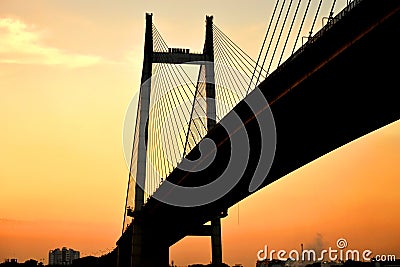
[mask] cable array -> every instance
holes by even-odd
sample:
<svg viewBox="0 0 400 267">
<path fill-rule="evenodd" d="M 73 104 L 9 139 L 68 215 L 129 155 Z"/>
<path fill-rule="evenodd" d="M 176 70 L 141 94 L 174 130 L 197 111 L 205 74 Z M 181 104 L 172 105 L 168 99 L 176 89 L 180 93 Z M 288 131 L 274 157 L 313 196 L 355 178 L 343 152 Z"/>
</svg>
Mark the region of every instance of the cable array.
<svg viewBox="0 0 400 267">
<path fill-rule="evenodd" d="M 355 6 L 361 0 L 327 0 L 276 0 L 264 39 L 256 62 L 247 54 L 218 27 L 214 23 L 213 28 L 214 61 L 212 66 L 205 62 L 198 63 L 196 68 L 189 68 L 183 64 L 170 64 L 168 55 L 171 51 L 156 27 L 152 24 L 153 52 L 160 52 L 160 63 L 153 64 L 152 69 L 149 116 L 147 121 L 146 138 L 147 149 L 146 162 L 145 202 L 148 200 L 188 153 L 193 150 L 208 132 L 207 125 L 207 108 L 206 91 L 207 83 L 206 76 L 207 68 L 213 67 L 215 75 L 215 89 L 216 119 L 217 123 L 224 117 L 263 80 L 280 66 L 285 64 L 322 33 L 324 28 L 330 27 L 342 14 Z M 131 160 L 130 174 L 126 200 L 123 232 L 131 222 L 128 212 L 133 209 L 134 201 L 138 153 L 138 139 L 140 120 L 140 108 L 138 107 Z M 339 7 L 338 3 L 346 6 L 337 17 L 333 16 Z M 316 29 L 318 19 L 322 20 L 322 29 Z M 137 106 L 141 105 L 141 98 Z M 298 43 L 301 37 L 302 44 Z M 328 21 L 325 26 L 324 19 Z M 292 45 L 292 49 L 287 48 Z"/>
</svg>

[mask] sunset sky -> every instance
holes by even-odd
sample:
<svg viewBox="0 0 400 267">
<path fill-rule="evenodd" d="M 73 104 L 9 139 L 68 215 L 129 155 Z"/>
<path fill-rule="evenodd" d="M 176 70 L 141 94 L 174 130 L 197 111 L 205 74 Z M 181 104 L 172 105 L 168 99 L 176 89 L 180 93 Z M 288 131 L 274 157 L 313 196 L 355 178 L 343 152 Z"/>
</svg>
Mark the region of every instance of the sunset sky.
<svg viewBox="0 0 400 267">
<path fill-rule="evenodd" d="M 47 262 L 48 250 L 65 246 L 81 251 L 81 256 L 94 255 L 99 256 L 113 249 L 121 233 L 128 173 L 124 157 L 122 136 L 125 113 L 132 98 L 139 88 L 143 50 L 145 12 L 152 12 L 158 29 L 171 47 L 187 47 L 200 52 L 204 41 L 204 21 L 206 15 L 214 15 L 214 22 L 252 57 L 256 59 L 268 24 L 267 18 L 275 2 L 271 0 L 217 1 L 206 0 L 194 2 L 172 0 L 168 1 L 42 0 L 31 1 L 17 0 L 0 0 L 0 262 L 7 258 L 16 258 L 21 262 L 31 258 Z M 272 249 L 299 249 L 302 242 L 306 248 L 322 249 L 335 246 L 337 238 L 346 238 L 351 249 L 370 249 L 375 254 L 394 254 L 400 259 L 400 193 L 400 122 L 396 122 L 332 152 L 263 189 L 230 209 L 228 217 L 222 220 L 223 260 L 230 265 L 240 263 L 247 267 L 255 266 L 257 251 L 267 245 Z M 195 263 L 209 263 L 211 259 L 210 237 L 187 237 L 170 249 L 170 259 L 179 266 Z"/>
</svg>

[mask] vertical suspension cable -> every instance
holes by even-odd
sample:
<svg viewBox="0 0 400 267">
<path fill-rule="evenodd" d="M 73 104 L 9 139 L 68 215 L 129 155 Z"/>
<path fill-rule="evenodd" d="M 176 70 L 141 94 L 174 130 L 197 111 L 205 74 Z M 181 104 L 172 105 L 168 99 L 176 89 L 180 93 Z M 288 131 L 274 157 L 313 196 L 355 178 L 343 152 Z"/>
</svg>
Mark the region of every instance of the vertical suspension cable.
<svg viewBox="0 0 400 267">
<path fill-rule="evenodd" d="M 233 74 L 231 69 L 227 66 L 229 66 L 228 61 L 232 59 L 231 57 L 226 57 L 225 54 L 220 47 L 218 43 L 218 47 L 217 48 L 221 50 L 221 52 L 223 63 L 228 67 L 226 67 L 228 75 L 229 76 L 227 80 L 230 81 L 230 88 L 234 88 L 236 84 L 236 87 L 239 87 L 239 83 L 238 85 L 236 78 L 235 80 L 235 75 Z M 233 82 L 234 80 L 235 84 L 233 84 Z M 228 97 L 227 97 L 228 99 L 230 98 Z M 243 84 L 242 85 L 243 87 Z"/>
<path fill-rule="evenodd" d="M 188 130 L 186 136 L 186 140 L 183 152 L 182 161 L 184 157 L 185 159 L 186 153 L 186 151 L 189 139 L 189 135 L 191 131 L 190 130 L 192 122 L 193 115 L 196 102 L 196 100 L 199 84 L 196 85 L 196 86 L 195 94 L 194 92 L 194 97 L 193 101 L 192 108 L 189 121 Z M 198 77 L 198 83 L 199 83 L 201 77 L 202 67 L 201 65 L 199 70 Z"/>
<path fill-rule="evenodd" d="M 152 112 L 149 116 L 148 129 L 148 156 L 149 160 L 146 171 L 147 179 L 146 177 L 147 183 L 146 189 L 148 198 L 154 193 L 158 186 L 163 175 L 163 165 L 167 165 L 161 160 L 165 157 L 162 152 L 164 150 L 163 146 L 157 146 L 159 135 L 161 134 L 160 121 L 160 117 L 161 119 L 160 113 L 159 102 L 155 102 L 159 99 L 161 99 L 161 95 L 163 91 L 163 84 L 160 80 L 164 77 L 163 64 L 157 64 L 155 68 L 157 75 L 153 76 L 154 84 L 153 82 L 152 97 L 151 96 L 152 104 Z M 166 50 L 162 43 L 161 39 L 154 25 L 153 26 L 154 38 L 155 42 L 154 43 L 155 51 L 164 51 Z M 168 145 L 166 148 L 168 149 Z"/>
<path fill-rule="evenodd" d="M 283 24 L 281 27 L 281 29 L 274 49 L 273 54 L 271 58 L 270 63 L 267 70 L 267 74 L 269 73 L 270 69 L 271 66 L 278 46 L 279 45 L 281 36 L 286 23 L 287 18 L 292 4 L 293 0 L 290 0 L 289 6 L 284 19 Z M 284 5 L 283 4 L 282 7 L 282 11 L 284 7 Z"/>
<path fill-rule="evenodd" d="M 193 82 L 192 82 L 187 74 L 181 65 L 177 66 L 179 67 L 179 70 L 183 72 L 187 78 L 189 78 L 189 80 L 195 89 L 196 85 L 195 86 Z M 162 41 L 164 45 L 164 46 L 168 47 L 167 46 L 165 42 L 160 35 Z M 182 75 L 183 74 L 179 72 L 180 76 L 183 77 Z M 205 112 L 204 108 L 203 111 Z"/>
<path fill-rule="evenodd" d="M 336 2 L 336 0 L 333 0 L 333 2 L 330 12 L 329 16 L 328 21 L 331 21 L 333 19 L 334 9 Z"/>
<path fill-rule="evenodd" d="M 236 60 L 237 56 L 233 54 L 228 50 L 224 51 L 223 46 L 224 48 L 224 43 L 217 42 L 217 47 L 219 54 L 219 56 L 225 65 L 226 72 L 229 77 L 226 80 L 230 81 L 230 86 L 227 85 L 226 88 L 229 88 L 231 91 L 235 86 L 239 89 L 242 88 L 246 90 L 247 86 L 247 84 L 243 84 L 243 73 L 240 73 L 236 80 L 235 77 L 236 76 L 232 69 L 231 65 L 233 65 L 233 69 L 239 71 L 238 69 L 240 68 Z M 233 100 L 227 94 L 226 98 L 228 103 L 229 100 L 230 107 L 228 108 L 234 108 L 232 107 L 236 104 L 234 100 Z M 223 74 L 224 73 L 223 71 L 221 75 L 224 79 L 225 78 Z M 240 97 L 245 98 L 245 94 Z M 232 79 L 234 81 L 234 85 L 232 81 Z M 240 86 L 238 82 L 238 80 L 240 82 Z"/>
<path fill-rule="evenodd" d="M 320 10 L 321 5 L 323 0 L 320 0 L 316 13 L 314 17 L 314 18 L 309 34 L 309 38 L 313 37 L 312 36 L 313 31 L 315 24 L 316 21 Z"/>
<path fill-rule="evenodd" d="M 195 97 L 193 93 L 190 89 L 190 85 L 187 83 L 185 83 L 187 77 L 188 79 L 195 89 L 195 87 L 193 83 L 185 71 L 181 66 L 169 65 L 165 69 L 168 77 L 166 81 L 169 85 L 176 84 L 184 82 L 187 86 L 183 85 L 182 87 L 184 95 L 179 90 L 179 97 L 175 89 L 172 91 L 170 97 L 175 106 L 177 106 L 175 99 L 179 99 L 183 100 L 187 98 L 187 99 L 191 99 L 188 94 L 187 90 Z M 186 105 L 182 105 L 185 107 L 179 107 L 179 108 L 183 114 L 191 114 L 191 109 Z M 184 123 L 179 117 L 179 123 L 175 119 L 173 124 L 177 125 L 177 127 L 185 127 Z M 171 163 L 174 166 L 177 162 L 177 157 L 173 155 L 174 158 Z M 167 50 L 167 47 L 165 43 L 159 35 L 162 42 Z M 193 124 L 198 132 L 200 131 L 197 128 L 197 124 L 195 123 Z M 174 132 L 179 135 L 178 140 L 181 135 L 176 131 Z M 186 146 L 181 142 L 183 148 Z M 173 110 L 173 108 L 169 105 L 170 109 Z M 197 112 L 196 108 L 193 112 Z M 199 105 L 202 109 L 204 108 L 200 105 Z M 190 130 L 188 124 L 188 131 Z M 193 99 L 196 101 L 198 99 Z M 192 135 L 194 133 L 189 133 Z M 186 144 L 186 139 L 185 142 Z"/>
<path fill-rule="evenodd" d="M 151 99 L 151 106 L 148 123 L 148 146 L 147 144 L 148 159 L 146 171 L 146 191 L 147 199 L 150 198 L 155 191 L 159 180 L 161 175 L 160 170 L 159 149 L 157 149 L 157 142 L 158 126 L 157 124 L 159 116 L 158 117 L 159 110 L 155 101 L 158 99 L 159 92 L 161 91 L 162 86 L 161 82 L 159 78 L 162 74 L 161 69 L 162 68 L 161 64 L 156 64 L 154 68 L 154 72 L 156 75 L 152 77 L 152 87 L 150 101 Z M 153 25 L 153 29 L 154 51 L 163 51 L 159 36 L 157 34 L 154 24 Z"/>
<path fill-rule="evenodd" d="M 173 157 L 176 157 L 176 153 L 174 156 L 174 147 L 178 147 L 178 142 L 179 141 L 174 138 L 167 138 L 166 140 L 164 135 L 164 143 L 168 143 L 170 148 L 170 152 L 167 158 L 167 162 L 171 165 L 174 165 L 173 161 Z M 168 126 L 170 134 L 174 131 L 171 129 L 171 125 L 177 124 L 176 119 L 174 117 L 175 123 L 172 119 L 173 116 L 169 116 L 167 115 L 166 119 L 170 119 L 170 123 L 166 123 L 166 126 Z M 165 76 L 164 85 L 168 85 L 171 86 L 171 78 L 168 70 L 165 70 L 166 75 Z M 164 101 L 166 102 L 168 107 L 171 111 L 173 110 L 173 106 L 171 104 L 172 101 L 168 101 L 170 100 L 168 99 Z M 167 69 L 169 64 L 165 64 L 165 69 Z M 171 147 L 172 144 L 172 149 Z"/>
<path fill-rule="evenodd" d="M 281 7 L 276 23 L 274 27 L 274 28 L 268 47 L 266 53 L 264 57 L 263 64 L 262 62 L 261 66 L 264 66 L 269 53 L 269 50 L 272 44 L 276 30 L 277 26 L 278 26 L 283 9 L 284 8 L 285 0 L 284 0 Z M 258 83 L 260 77 L 258 77 L 257 81 L 257 85 Z M 267 72 L 267 77 L 269 74 L 267 70 Z"/>
<path fill-rule="evenodd" d="M 295 41 L 293 48 L 292 53 L 293 54 L 296 48 L 298 40 L 302 30 L 305 20 L 306 17 L 310 6 L 310 4 L 312 0 L 308 0 L 307 6 L 305 10 L 301 24 L 296 38 Z"/>
<path fill-rule="evenodd" d="M 174 140 L 172 140 L 169 137 L 168 140 L 163 139 L 165 140 L 160 143 L 165 145 L 165 153 L 163 153 L 161 148 L 157 149 L 159 150 L 160 160 L 165 159 L 160 164 L 164 166 L 164 170 L 165 174 L 160 176 L 167 175 L 169 171 L 168 167 L 170 163 L 172 152 L 173 154 L 173 146 L 171 149 L 171 143 L 172 145 Z M 168 132 L 172 132 L 171 125 L 172 121 L 170 117 L 161 116 L 161 110 L 159 107 L 157 110 L 157 123 L 160 124 L 154 127 L 159 131 L 157 133 L 160 139 L 163 133 L 162 126 L 166 126 L 168 128 Z M 168 83 L 166 82 L 168 78 L 165 73 L 167 73 L 165 64 L 161 64 L 162 66 L 159 77 L 162 82 L 162 88 L 160 88 L 157 100 L 158 99 L 165 102 L 165 100 L 169 105 L 170 101 L 161 98 L 166 94 L 163 92 L 169 89 L 164 89 Z M 160 35 L 156 29 L 155 30 L 156 36 L 162 51 L 168 50 L 168 48 Z M 164 119 L 170 120 L 170 122 L 164 123 Z M 163 177 L 160 177 L 160 181 L 161 179 Z M 157 102 L 160 103 L 162 102 Z"/>
<path fill-rule="evenodd" d="M 167 145 L 166 147 L 157 145 L 157 155 L 154 156 L 158 159 L 157 162 L 157 166 L 161 173 L 160 173 L 158 183 L 164 175 L 168 172 L 166 168 L 167 168 L 167 164 L 162 160 L 165 159 L 165 154 L 169 152 L 165 151 L 170 148 Z M 155 124 L 156 124 L 154 131 L 155 131 L 154 137 L 155 141 L 158 141 L 161 135 L 160 122 L 163 117 L 161 115 L 161 109 L 157 107 L 159 106 L 159 102 L 154 104 L 156 108 L 156 113 L 152 117 L 156 120 Z M 158 64 L 160 65 L 160 69 L 157 78 L 159 81 L 160 86 L 156 89 L 156 93 L 154 97 L 155 100 L 160 99 L 163 93 L 163 89 L 164 85 L 161 81 L 164 80 L 165 71 L 164 70 L 164 64 Z"/>
<path fill-rule="evenodd" d="M 205 92 L 206 88 L 206 75 L 205 64 L 201 64 L 199 71 L 199 75 L 197 81 L 196 90 L 194 98 L 193 113 L 189 119 L 190 126 L 188 127 L 188 131 L 190 134 L 187 141 L 189 146 L 189 151 L 184 151 L 187 155 L 197 144 L 201 139 L 207 132 L 207 128 L 206 123 L 204 119 L 207 115 L 206 109 L 204 107 L 206 104 Z M 192 129 L 192 124 L 197 133 L 196 135 Z M 200 110 L 201 114 L 199 114 L 198 107 Z M 196 112 L 196 119 L 194 116 Z M 189 139 L 191 136 L 192 140 Z"/>
<path fill-rule="evenodd" d="M 149 115 L 148 128 L 148 155 L 150 162 L 148 162 L 148 168 L 146 174 L 148 178 L 145 180 L 149 180 L 148 193 L 148 199 L 155 191 L 159 180 L 162 175 L 161 160 L 160 153 L 161 149 L 157 149 L 157 143 L 159 127 L 158 126 L 159 114 L 158 103 L 154 102 L 158 99 L 163 86 L 160 78 L 163 74 L 162 70 L 163 66 L 157 63 L 154 69 L 156 74 L 156 75 L 151 77 L 154 81 L 152 90 L 151 103 L 152 111 Z M 162 45 L 160 41 L 160 38 L 153 23 L 154 51 L 163 51 Z"/>
<path fill-rule="evenodd" d="M 234 53 L 236 53 L 244 60 L 241 60 L 242 64 L 246 66 L 246 67 L 249 71 L 251 74 L 254 70 L 259 74 L 259 72 L 264 79 L 266 77 L 262 74 L 263 70 L 265 73 L 265 71 L 261 66 L 257 65 L 256 61 L 255 61 L 248 55 L 235 43 L 223 32 L 214 24 L 214 27 L 216 31 L 217 36 L 221 41 L 222 42 L 226 43 L 228 48 Z M 258 68 L 260 68 L 260 71 L 257 71 L 257 69 Z M 253 64 L 256 68 L 257 67 L 256 69 L 254 69 Z M 252 67 L 252 69 L 249 68 Z"/>
<path fill-rule="evenodd" d="M 189 80 L 192 84 L 194 88 L 196 87 L 191 80 L 185 71 L 180 65 L 177 72 L 175 69 L 174 67 L 172 71 L 175 75 L 172 75 L 173 78 L 176 83 L 176 80 L 181 81 L 181 78 L 184 82 L 185 80 L 184 74 L 187 77 L 185 78 L 189 78 Z M 192 124 L 194 125 L 198 133 L 200 134 L 196 123 Z M 187 98 L 190 99 L 185 89 L 184 92 Z M 193 95 L 194 99 L 194 101 L 197 101 L 197 96 L 195 95 Z M 201 109 L 205 110 L 204 109 L 202 106 L 203 105 L 199 105 Z M 204 125 L 202 126 L 205 127 L 203 121 L 199 121 Z M 194 112 L 197 113 L 197 111 L 198 110 L 194 109 Z M 190 131 L 189 124 L 187 130 Z M 169 68 L 169 72 L 171 73 L 171 68 Z M 188 84 L 187 86 L 190 90 L 190 86 Z M 184 98 L 180 92 L 181 98 Z M 176 73 L 180 74 L 178 76 Z M 190 134 L 193 136 L 193 133 Z M 183 127 L 183 123 L 181 123 L 182 125 Z M 185 146 L 187 145 L 183 145 L 183 147 Z M 174 78 L 175 76 L 176 78 L 176 79 Z M 186 107 L 187 109 L 187 106 Z M 193 117 L 193 114 L 192 115 Z M 185 142 L 186 144 L 186 141 Z"/>
<path fill-rule="evenodd" d="M 161 173 L 160 174 L 161 167 L 160 169 L 159 153 L 160 149 L 157 149 L 157 143 L 159 127 L 158 126 L 158 121 L 160 117 L 159 112 L 158 103 L 154 103 L 154 101 L 158 99 L 162 86 L 161 80 L 159 78 L 163 73 L 161 70 L 162 66 L 161 64 L 157 64 L 155 69 L 157 70 L 157 74 L 154 80 L 154 87 L 152 90 L 153 95 L 152 99 L 154 99 L 152 104 L 152 112 L 149 116 L 148 128 L 149 142 L 148 146 L 149 152 L 149 158 L 150 158 L 148 174 L 151 174 L 149 189 L 149 198 L 155 191 L 158 183 L 160 179 Z"/>
<path fill-rule="evenodd" d="M 224 47 L 228 54 L 229 53 L 234 58 L 236 63 L 235 66 L 237 69 L 239 65 L 241 69 L 247 77 L 251 80 L 252 76 L 252 72 L 253 72 L 255 67 L 253 66 L 256 62 L 251 59 L 244 51 L 239 48 L 236 48 L 237 46 L 234 42 L 227 37 L 223 32 L 216 27 L 216 34 L 217 46 L 220 42 L 222 47 Z M 260 72 L 259 72 L 264 79 L 266 77 L 262 75 L 262 73 L 263 69 L 260 66 Z M 250 80 L 249 83 L 250 85 Z"/>
<path fill-rule="evenodd" d="M 165 176 L 167 176 L 169 172 L 169 158 L 172 153 L 173 148 L 171 148 L 171 145 L 173 145 L 173 140 L 168 140 L 171 142 L 165 142 L 165 140 L 161 140 L 162 132 L 161 124 L 166 126 L 168 129 L 168 131 L 171 131 L 170 126 L 171 128 L 171 123 L 165 122 L 168 118 L 169 117 L 165 118 L 164 114 L 162 114 L 161 110 L 162 109 L 159 109 L 159 113 L 160 119 L 158 120 L 160 124 L 158 127 L 159 131 L 158 133 L 159 137 L 162 142 L 160 143 L 165 145 L 165 153 L 167 154 L 162 155 L 163 160 L 163 164 L 165 168 Z M 165 64 L 163 64 L 162 67 L 163 72 L 162 73 L 163 75 L 161 76 L 163 87 L 165 87 L 167 78 L 166 75 Z M 162 117 L 161 114 L 163 115 Z"/>
<path fill-rule="evenodd" d="M 293 19 L 292 20 L 288 33 L 287 37 L 285 41 L 283 49 L 277 66 L 280 66 L 281 61 L 283 57 L 287 44 L 290 37 L 291 32 L 295 21 L 297 16 L 300 5 L 302 0 L 299 0 L 297 5 L 296 8 Z"/>
<path fill-rule="evenodd" d="M 259 64 L 259 62 L 261 58 L 262 53 L 264 49 L 267 38 L 269 34 L 270 28 L 272 24 L 272 22 L 274 18 L 276 11 L 277 8 L 280 0 L 277 0 L 274 8 L 273 12 L 268 28 L 262 45 L 261 48 L 256 64 L 256 68 Z M 247 95 L 250 89 L 250 85 L 252 84 L 253 79 L 255 75 L 256 70 L 257 69 L 255 69 L 253 73 L 252 78 L 250 82 L 249 88 L 247 90 L 246 95 Z M 259 78 L 260 77 L 258 77 L 255 83 L 256 85 L 257 86 Z M 263 65 L 260 66 L 263 67 Z"/>
<path fill-rule="evenodd" d="M 224 105 L 224 109 L 220 108 L 221 116 L 225 116 L 230 110 L 232 108 L 236 105 L 236 101 L 233 99 L 233 95 L 237 92 L 233 90 L 232 79 L 226 78 L 224 74 L 229 71 L 231 74 L 231 68 L 230 64 L 234 60 L 229 56 L 225 57 L 225 53 L 223 52 L 221 47 L 224 44 L 220 44 L 218 40 L 215 45 L 216 49 L 217 71 L 217 78 L 218 84 L 222 85 L 219 93 L 219 97 L 228 105 Z M 238 90 L 242 89 L 247 90 L 246 86 L 239 86 L 235 80 L 236 87 Z M 233 62 L 233 68 L 238 69 L 237 63 Z M 228 85 L 228 82 L 225 80 L 229 80 L 231 85 Z M 227 57 L 230 60 L 226 60 Z M 244 98 L 243 94 L 241 97 Z"/>
</svg>

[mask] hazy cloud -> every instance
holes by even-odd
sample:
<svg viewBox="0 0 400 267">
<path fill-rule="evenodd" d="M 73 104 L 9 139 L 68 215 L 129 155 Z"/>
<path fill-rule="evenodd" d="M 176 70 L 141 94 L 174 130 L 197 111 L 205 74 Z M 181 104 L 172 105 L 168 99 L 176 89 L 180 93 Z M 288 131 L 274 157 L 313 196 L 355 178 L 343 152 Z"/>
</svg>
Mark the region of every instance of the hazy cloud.
<svg viewBox="0 0 400 267">
<path fill-rule="evenodd" d="M 0 218 L 0 225 L 4 225 L 9 224 L 15 225 L 19 224 L 17 225 L 23 224 L 30 223 L 32 222 L 22 220 L 18 220 L 5 218 Z"/>
<path fill-rule="evenodd" d="M 13 18 L 0 18 L 0 63 L 28 64 L 51 65 L 62 65 L 71 68 L 83 67 L 93 65 L 99 62 L 101 58 L 97 56 L 75 54 L 52 47 L 47 46 L 41 42 L 42 33 L 34 27 L 26 24 L 21 20 Z"/>
<path fill-rule="evenodd" d="M 316 233 L 316 235 L 314 239 L 311 243 L 307 245 L 307 249 L 312 249 L 316 251 L 318 253 L 320 253 L 323 248 L 324 250 L 324 239 L 322 234 L 320 233 Z M 306 250 L 306 247 L 305 248 Z"/>
</svg>

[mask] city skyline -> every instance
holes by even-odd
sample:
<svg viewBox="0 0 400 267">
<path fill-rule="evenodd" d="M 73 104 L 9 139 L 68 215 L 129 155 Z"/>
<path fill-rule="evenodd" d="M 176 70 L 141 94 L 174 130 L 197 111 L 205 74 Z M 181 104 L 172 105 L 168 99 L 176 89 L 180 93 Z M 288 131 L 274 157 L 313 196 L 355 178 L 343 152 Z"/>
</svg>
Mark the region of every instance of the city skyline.
<svg viewBox="0 0 400 267">
<path fill-rule="evenodd" d="M 152 12 L 160 31 L 171 46 L 184 47 L 200 51 L 204 40 L 204 20 L 206 15 L 214 15 L 215 20 L 251 57 L 256 58 L 267 26 L 267 16 L 274 3 L 259 1 L 240 2 L 230 11 L 226 9 L 228 1 L 185 4 L 181 1 L 143 3 L 138 1 L 114 4 L 103 1 L 43 1 L 33 3 L 18 1 L 2 1 L 0 15 L 0 89 L 3 96 L 0 100 L 1 121 L 6 130 L 0 133 L 2 152 L 0 156 L 0 252 L 0 258 L 37 259 L 45 258 L 51 248 L 63 246 L 77 248 L 83 256 L 94 255 L 99 256 L 113 249 L 121 233 L 128 172 L 123 153 L 122 132 L 124 116 L 131 99 L 139 88 L 143 54 L 144 18 L 146 12 Z M 396 122 L 332 152 L 299 169 L 249 197 L 228 211 L 229 216 L 222 221 L 223 259 L 228 264 L 242 263 L 246 267 L 255 265 L 258 251 L 266 245 L 289 250 L 303 244 L 308 248 L 334 245 L 338 238 L 345 237 L 353 248 L 370 249 L 377 253 L 400 255 L 400 232 L 398 228 L 400 217 L 395 212 L 400 200 L 399 196 L 400 124 Z M 210 239 L 189 237 L 170 248 L 170 259 L 179 265 L 210 262 Z"/>
</svg>

